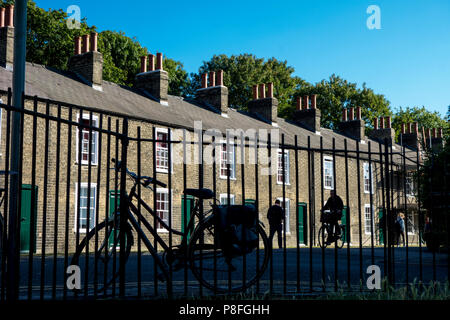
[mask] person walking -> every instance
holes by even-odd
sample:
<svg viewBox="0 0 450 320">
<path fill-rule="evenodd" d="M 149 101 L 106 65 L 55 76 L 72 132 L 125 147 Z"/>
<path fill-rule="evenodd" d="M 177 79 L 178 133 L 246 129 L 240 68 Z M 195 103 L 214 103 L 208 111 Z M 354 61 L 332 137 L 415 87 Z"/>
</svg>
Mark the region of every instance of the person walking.
<svg viewBox="0 0 450 320">
<path fill-rule="evenodd" d="M 272 246 L 273 238 L 276 231 L 278 234 L 278 243 L 280 250 L 282 247 L 282 222 L 284 219 L 284 211 L 282 207 L 281 208 L 281 203 L 278 199 L 274 202 L 276 203 L 270 207 L 267 214 L 267 218 L 269 223 L 270 229 L 269 241 L 271 246 Z"/>
<path fill-rule="evenodd" d="M 404 247 L 405 245 L 405 229 L 404 214 L 400 212 L 397 217 L 398 229 L 398 245 L 400 245 L 400 235 L 402 238 L 402 242 Z"/>
</svg>

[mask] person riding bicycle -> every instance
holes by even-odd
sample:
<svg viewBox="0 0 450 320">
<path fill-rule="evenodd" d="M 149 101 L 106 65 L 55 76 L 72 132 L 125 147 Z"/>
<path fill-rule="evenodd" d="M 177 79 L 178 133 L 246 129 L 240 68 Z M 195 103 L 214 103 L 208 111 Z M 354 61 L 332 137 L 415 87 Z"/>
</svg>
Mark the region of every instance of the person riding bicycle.
<svg viewBox="0 0 450 320">
<path fill-rule="evenodd" d="M 329 223 L 332 231 L 328 233 L 327 241 L 327 245 L 331 244 L 332 242 L 340 236 L 340 230 L 339 221 L 342 217 L 343 203 L 342 199 L 336 194 L 335 190 L 330 190 L 330 196 L 325 205 L 323 206 L 322 211 L 326 210 L 330 210 L 332 212 L 328 218 Z"/>
</svg>

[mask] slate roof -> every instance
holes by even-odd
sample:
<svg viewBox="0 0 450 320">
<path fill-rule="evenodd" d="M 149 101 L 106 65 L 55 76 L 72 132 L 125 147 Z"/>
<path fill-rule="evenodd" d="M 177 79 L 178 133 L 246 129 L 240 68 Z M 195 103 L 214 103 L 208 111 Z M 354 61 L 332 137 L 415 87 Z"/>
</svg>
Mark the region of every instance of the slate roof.
<svg viewBox="0 0 450 320">
<path fill-rule="evenodd" d="M 203 129 L 215 128 L 225 133 L 227 129 L 275 129 L 278 128 L 253 116 L 230 108 L 227 117 L 222 116 L 219 112 L 194 100 L 168 95 L 168 106 L 163 105 L 149 97 L 143 92 L 138 89 L 131 88 L 106 81 L 102 85 L 102 91 L 96 90 L 84 83 L 72 72 L 62 71 L 32 63 L 26 63 L 26 75 L 25 94 L 31 96 L 36 95 L 41 98 L 53 100 L 123 115 L 169 126 L 193 129 L 194 121 L 202 121 Z M 294 136 L 298 135 L 298 145 L 306 148 L 308 136 L 311 136 L 311 147 L 319 148 L 321 135 L 323 139 L 323 147 L 331 150 L 333 137 L 335 139 L 336 149 L 344 149 L 344 139 L 347 139 L 348 150 L 355 150 L 355 140 L 332 130 L 321 128 L 320 136 L 313 132 L 288 121 L 278 117 L 277 121 L 280 134 L 285 134 L 285 143 L 294 145 Z M 12 86 L 12 71 L 0 67 L 0 89 L 5 91 Z M 379 152 L 379 146 L 377 141 L 368 138 L 366 142 L 371 141 L 371 150 L 375 153 Z M 360 151 L 368 151 L 368 143 L 359 143 Z M 415 159 L 416 152 L 408 149 L 407 153 L 410 158 Z M 395 153 L 401 150 L 400 146 L 396 145 Z M 373 159 L 378 158 L 374 153 Z"/>
</svg>

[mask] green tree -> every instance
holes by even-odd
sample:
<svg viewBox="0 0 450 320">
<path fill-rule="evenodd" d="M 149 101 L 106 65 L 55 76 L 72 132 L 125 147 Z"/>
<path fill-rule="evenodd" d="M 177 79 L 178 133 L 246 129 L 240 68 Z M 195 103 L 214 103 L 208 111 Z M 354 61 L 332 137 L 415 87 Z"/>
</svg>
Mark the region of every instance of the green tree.
<svg viewBox="0 0 450 320">
<path fill-rule="evenodd" d="M 219 55 L 215 55 L 208 61 L 203 62 L 198 74 L 191 74 L 192 82 L 191 81 L 190 95 L 194 95 L 196 89 L 200 88 L 201 82 L 201 74 L 211 71 L 224 70 L 224 85 L 228 87 L 229 93 L 229 105 L 234 108 L 246 109 L 248 101 L 252 100 L 252 86 L 256 84 L 274 82 L 274 96 L 278 99 L 280 112 L 289 107 L 292 102 L 292 94 L 302 80 L 293 76 L 294 68 L 287 65 L 287 61 L 279 61 L 275 58 L 271 58 L 266 61 L 251 54 L 233 55 L 229 57 L 224 54 Z"/>
<path fill-rule="evenodd" d="M 391 115 L 392 113 L 389 107 L 389 102 L 382 94 L 375 94 L 373 90 L 366 87 L 365 82 L 362 86 L 362 88 L 358 88 L 356 83 L 352 83 L 334 74 L 327 80 L 323 80 L 313 85 L 303 83 L 294 94 L 294 102 L 298 96 L 302 97 L 305 95 L 317 94 L 317 104 L 321 111 L 321 123 L 322 127 L 333 129 L 337 129 L 338 125 L 342 118 L 342 108 L 361 107 L 361 114 L 362 118 L 366 123 L 367 132 L 371 130 L 374 117 Z M 289 114 L 295 110 L 295 103 L 290 107 Z"/>
</svg>

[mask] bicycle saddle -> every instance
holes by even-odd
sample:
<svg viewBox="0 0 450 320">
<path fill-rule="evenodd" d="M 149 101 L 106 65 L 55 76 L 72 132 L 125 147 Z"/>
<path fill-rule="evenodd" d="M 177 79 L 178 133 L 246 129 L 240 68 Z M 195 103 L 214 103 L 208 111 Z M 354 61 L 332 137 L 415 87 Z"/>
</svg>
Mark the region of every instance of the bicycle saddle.
<svg viewBox="0 0 450 320">
<path fill-rule="evenodd" d="M 202 189 L 185 189 L 184 192 L 186 195 L 190 195 L 201 199 L 210 199 L 214 197 L 214 194 L 212 190 L 204 188 L 200 188 Z"/>
</svg>

